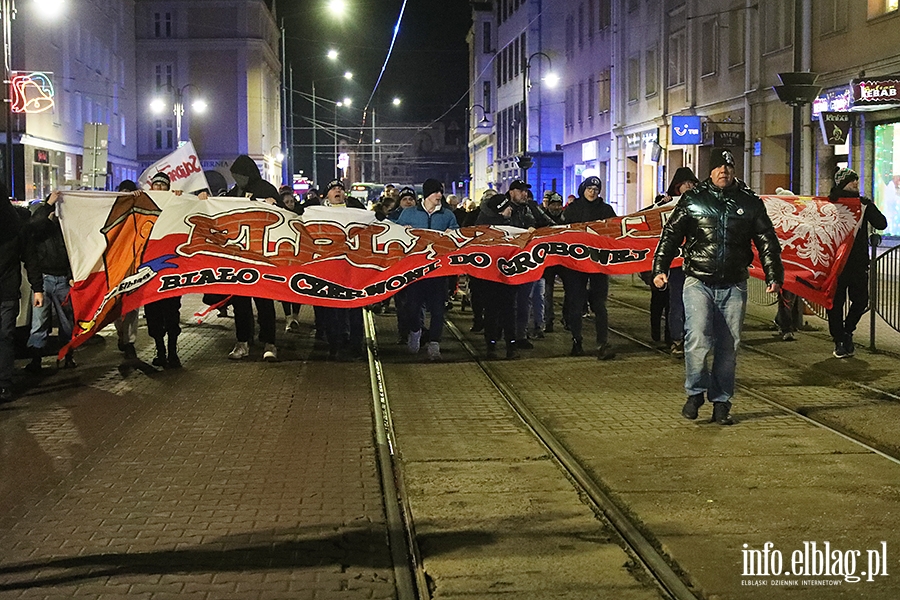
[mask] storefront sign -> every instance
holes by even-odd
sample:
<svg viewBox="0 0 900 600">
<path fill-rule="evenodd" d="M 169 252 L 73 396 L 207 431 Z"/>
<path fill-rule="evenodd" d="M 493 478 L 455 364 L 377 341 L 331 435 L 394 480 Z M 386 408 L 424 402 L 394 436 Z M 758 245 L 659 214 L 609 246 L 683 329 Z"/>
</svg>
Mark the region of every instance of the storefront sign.
<svg viewBox="0 0 900 600">
<path fill-rule="evenodd" d="M 853 80 L 851 84 L 853 91 L 853 109 L 858 110 L 866 110 L 881 109 L 892 106 L 900 105 L 900 80 L 895 76 Z"/>
<path fill-rule="evenodd" d="M 713 133 L 713 145 L 717 147 L 743 147 L 745 142 L 745 133 L 742 131 L 717 131 Z"/>
<path fill-rule="evenodd" d="M 49 155 L 49 151 L 42 149 L 34 149 L 34 163 L 47 164 L 50 162 Z"/>
<path fill-rule="evenodd" d="M 702 143 L 701 121 L 701 116 L 672 116 L 672 143 L 679 145 L 691 145 Z"/>
<path fill-rule="evenodd" d="M 820 126 L 825 144 L 830 145 L 842 145 L 846 143 L 850 131 L 851 123 L 850 119 L 851 117 L 850 113 L 842 112 L 822 112 L 819 116 Z"/>
<path fill-rule="evenodd" d="M 635 150 L 639 148 L 641 144 L 641 135 L 636 133 L 634 134 L 630 134 L 626 136 L 626 144 L 628 150 Z"/>
<path fill-rule="evenodd" d="M 817 118 L 820 113 L 826 111 L 839 112 L 850 111 L 853 101 L 853 92 L 851 86 L 846 85 L 823 91 L 812 103 L 812 117 Z"/>
</svg>

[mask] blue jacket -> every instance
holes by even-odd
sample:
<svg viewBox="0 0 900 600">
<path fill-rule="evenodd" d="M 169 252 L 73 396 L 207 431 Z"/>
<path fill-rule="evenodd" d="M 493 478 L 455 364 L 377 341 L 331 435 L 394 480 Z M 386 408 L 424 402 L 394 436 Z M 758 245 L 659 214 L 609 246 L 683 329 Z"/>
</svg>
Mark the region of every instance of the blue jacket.
<svg viewBox="0 0 900 600">
<path fill-rule="evenodd" d="M 454 214 L 446 205 L 442 204 L 439 210 L 431 214 L 427 213 L 421 204 L 404 209 L 397 221 L 398 224 L 405 225 L 415 228 L 443 231 L 451 229 L 458 229 L 459 225 Z"/>
</svg>

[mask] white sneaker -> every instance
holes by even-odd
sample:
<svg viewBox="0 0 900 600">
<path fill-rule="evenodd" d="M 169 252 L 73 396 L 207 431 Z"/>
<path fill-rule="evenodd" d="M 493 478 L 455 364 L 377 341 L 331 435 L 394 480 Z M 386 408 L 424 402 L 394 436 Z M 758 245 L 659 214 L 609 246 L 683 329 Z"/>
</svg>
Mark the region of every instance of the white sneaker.
<svg viewBox="0 0 900 600">
<path fill-rule="evenodd" d="M 229 353 L 228 358 L 234 360 L 239 360 L 249 355 L 249 343 L 245 342 L 237 342 L 233 350 Z"/>
<path fill-rule="evenodd" d="M 420 348 L 420 344 L 422 331 L 420 330 L 418 331 L 409 333 L 407 343 L 408 349 L 411 354 L 417 354 Z"/>
<path fill-rule="evenodd" d="M 299 332 L 300 326 L 299 321 L 292 316 L 288 318 L 285 328 L 285 333 L 295 333 Z"/>
<path fill-rule="evenodd" d="M 263 359 L 268 362 L 273 362 L 277 361 L 277 350 L 274 344 L 266 344 L 264 348 Z"/>
<path fill-rule="evenodd" d="M 427 346 L 427 353 L 429 360 L 433 361 L 437 361 L 441 360 L 440 347 L 438 342 L 429 342 Z"/>
</svg>

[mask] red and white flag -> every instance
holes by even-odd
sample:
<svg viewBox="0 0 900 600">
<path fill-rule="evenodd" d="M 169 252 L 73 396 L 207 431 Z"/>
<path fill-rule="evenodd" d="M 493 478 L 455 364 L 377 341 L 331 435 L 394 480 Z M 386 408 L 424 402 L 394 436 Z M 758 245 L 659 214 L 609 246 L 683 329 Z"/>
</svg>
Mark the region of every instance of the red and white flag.
<svg viewBox="0 0 900 600">
<path fill-rule="evenodd" d="M 347 208 L 311 207 L 301 216 L 262 202 L 220 197 L 205 200 L 169 192 L 142 191 L 133 193 L 63 192 L 58 209 L 75 281 L 71 294 L 76 322 L 72 346 L 78 345 L 120 315 L 157 299 L 191 293 L 233 294 L 324 306 L 351 307 L 377 303 L 420 278 L 462 274 L 515 284 L 538 279 L 546 266 L 561 265 L 578 271 L 626 274 L 649 270 L 662 228 L 674 206 L 668 205 L 609 220 L 543 228 L 531 232 L 509 227 L 479 226 L 444 232 L 408 228 L 388 221 L 377 221 L 373 212 Z M 786 272 L 785 288 L 817 303 L 830 307 L 839 273 L 852 246 L 862 213 L 858 199 L 842 199 L 834 204 L 825 198 L 768 196 L 763 198 L 780 240 Z M 757 258 L 750 269 L 752 276 L 765 279 Z"/>
<path fill-rule="evenodd" d="M 198 157 L 192 143 L 189 139 L 179 148 L 150 166 L 139 176 L 138 185 L 145 189 L 150 189 L 150 180 L 157 172 L 164 172 L 170 177 L 171 185 L 171 190 L 179 190 L 187 192 L 198 192 L 205 189 L 210 189 Z"/>
</svg>

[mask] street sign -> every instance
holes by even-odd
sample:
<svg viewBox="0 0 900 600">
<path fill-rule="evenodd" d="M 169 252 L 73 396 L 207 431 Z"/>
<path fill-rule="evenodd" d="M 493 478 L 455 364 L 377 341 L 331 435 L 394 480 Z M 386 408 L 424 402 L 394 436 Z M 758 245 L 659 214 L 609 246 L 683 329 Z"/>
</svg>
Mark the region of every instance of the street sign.
<svg viewBox="0 0 900 600">
<path fill-rule="evenodd" d="M 824 111 L 819 114 L 820 126 L 825 144 L 830 145 L 842 145 L 846 143 L 851 128 L 850 113 L 844 112 L 830 112 Z"/>
</svg>

